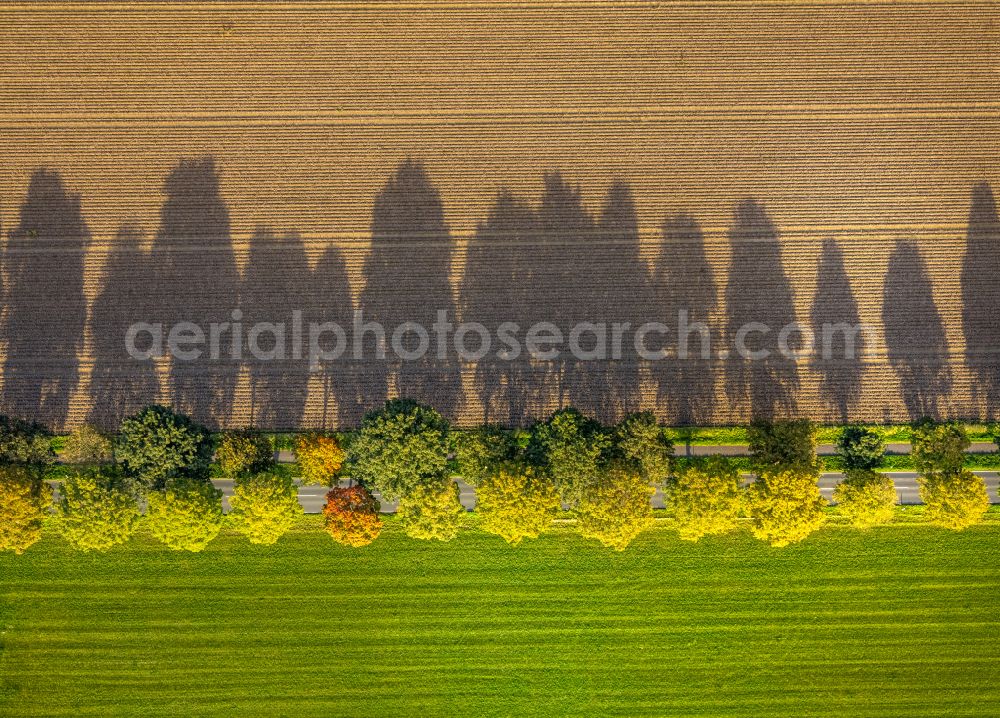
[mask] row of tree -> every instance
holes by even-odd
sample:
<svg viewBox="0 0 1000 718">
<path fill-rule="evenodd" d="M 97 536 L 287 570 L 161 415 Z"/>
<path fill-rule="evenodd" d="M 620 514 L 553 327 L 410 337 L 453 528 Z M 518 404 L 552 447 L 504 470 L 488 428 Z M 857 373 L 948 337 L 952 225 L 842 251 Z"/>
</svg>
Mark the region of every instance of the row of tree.
<svg viewBox="0 0 1000 718">
<path fill-rule="evenodd" d="M 685 213 L 665 220 L 655 256 L 644 253 L 633 196 L 625 182 L 613 183 L 599 212 L 588 210 L 578 190 L 557 173 L 546 174 L 538 204 L 502 191 L 469 242 L 458 300 L 449 280 L 456 243 L 446 222 L 442 199 L 420 163 L 408 160 L 399 166 L 375 198 L 358 309 L 390 329 L 409 320 L 432 326 L 438 309 L 484 325 L 496 336 L 500 323 L 554 322 L 565 334 L 578 321 L 677 324 L 678 310 L 686 310 L 689 322 L 710 325 L 715 349 L 732 347 L 735 333 L 750 321 L 775 327 L 768 337 L 753 336 L 751 349 L 771 349 L 768 360 L 663 360 L 649 368 L 658 384 L 657 407 L 672 424 L 712 423 L 717 387 L 724 387 L 729 404 L 745 414 L 766 417 L 796 415 L 800 382 L 797 364 L 778 353 L 776 331 L 796 319 L 794 291 L 783 265 L 779 231 L 760 202 L 749 198 L 736 205 L 729 234 L 730 266 L 725 289 L 718 287 L 699 223 Z M 164 392 L 153 361 L 138 362 L 125 353 L 125 331 L 134 322 L 194 322 L 202 327 L 231 320 L 230 310 L 239 307 L 245 323 L 289 321 L 291 309 L 302 310 L 303 320 L 351 326 L 353 304 L 345 258 L 337 243 L 327 243 L 312 269 L 300 236 L 260 227 L 251 236 L 247 266 L 239 272 L 218 171 L 211 157 L 181 161 L 166 178 L 160 221 L 148 251 L 140 227 L 124 226 L 110 249 L 102 291 L 89 308 L 84 293 L 84 257 L 91 240 L 78 196 L 68 190 L 57 173 L 43 168 L 34 174 L 2 259 L 6 283 L 4 395 L 8 411 L 59 427 L 66 421 L 70 396 L 80 377 L 79 364 L 87 322 L 95 344 L 90 379 L 91 421 L 110 428 L 164 394 L 180 410 L 212 425 L 225 425 L 233 410 L 239 363 L 208 359 L 172 363 Z M 484 420 L 524 426 L 544 407 L 571 404 L 609 423 L 637 409 L 641 362 L 627 341 L 621 360 L 579 362 L 566 355 L 548 362 L 502 361 L 490 354 L 475 364 L 473 385 Z M 936 414 L 951 385 L 947 339 L 918 244 L 903 238 L 891 250 L 882 299 L 886 346 L 911 418 Z M 976 377 L 977 407 L 1000 412 L 1000 331 L 992 318 L 1000 312 L 1000 220 L 989 184 L 973 187 L 961 281 L 966 358 Z M 356 426 L 365 412 L 383 404 L 394 382 L 400 394 L 434 405 L 451 419 L 466 405 L 458 359 L 427 358 L 396 367 L 369 359 L 359 362 L 348 355 L 321 368 L 325 425 Z M 276 429 L 301 427 L 310 375 L 306 361 L 292 358 L 258 361 L 248 356 L 251 424 Z M 829 237 L 818 247 L 816 287 L 810 318 L 813 325 L 859 322 L 860 311 L 839 241 Z M 860 355 L 843 360 L 845 346 L 834 346 L 831 360 L 817 355 L 811 367 L 822 377 L 821 395 L 831 415 L 846 423 L 859 399 L 865 364 Z M 692 335 L 692 356 L 699 357 L 700 337 Z M 664 346 L 677 349 L 675 335 Z"/>
<path fill-rule="evenodd" d="M 633 414 L 609 428 L 570 407 L 525 430 L 508 430 L 492 424 L 456 433 L 436 410 L 413 401 L 395 399 L 365 417 L 359 430 L 351 435 L 304 434 L 297 439 L 296 458 L 302 482 L 332 485 L 324 511 L 327 532 L 340 543 L 358 547 L 374 541 L 383 526 L 374 492 L 399 503 L 398 518 L 408 536 L 446 541 L 458 535 L 465 514 L 454 478 L 455 471 L 476 488 L 479 526 L 515 545 L 549 530 L 560 510 L 569 509 L 581 534 L 621 551 L 654 522 L 651 498 L 662 487 L 669 515 L 683 540 L 729 532 L 745 521 L 754 535 L 776 547 L 801 541 L 826 522 L 826 502 L 819 492 L 815 426 L 808 421 L 755 422 L 748 431 L 754 480 L 745 487 L 739 469 L 721 457 L 677 461 L 665 429 L 648 413 Z M 217 439 L 187 416 L 154 405 L 123 421 L 114 438 L 85 426 L 70 435 L 62 457 L 73 467 L 60 485 L 54 521 L 63 537 L 80 550 L 106 550 L 127 540 L 138 528 L 143 507 L 149 532 L 174 550 L 202 551 L 223 527 L 222 493 L 210 482 L 213 458 L 220 474 L 235 478 L 228 523 L 254 543 L 271 544 L 291 529 L 301 515 L 295 482 L 276 467 L 274 447 L 266 435 L 249 431 L 227 432 Z M 0 548 L 22 552 L 39 539 L 53 499 L 40 467 L 53 459 L 49 437 L 42 427 L 3 417 L 0 427 Z M 969 440 L 961 426 L 924 420 L 913 426 L 913 457 L 929 522 L 959 531 L 980 521 L 990 504 L 983 480 L 962 467 Z M 884 457 L 885 441 L 876 429 L 849 425 L 837 443 L 846 475 L 834 494 L 841 511 L 856 527 L 867 528 L 892 521 L 896 495 L 892 480 L 877 470 Z M 357 485 L 337 486 L 346 474 Z"/>
</svg>

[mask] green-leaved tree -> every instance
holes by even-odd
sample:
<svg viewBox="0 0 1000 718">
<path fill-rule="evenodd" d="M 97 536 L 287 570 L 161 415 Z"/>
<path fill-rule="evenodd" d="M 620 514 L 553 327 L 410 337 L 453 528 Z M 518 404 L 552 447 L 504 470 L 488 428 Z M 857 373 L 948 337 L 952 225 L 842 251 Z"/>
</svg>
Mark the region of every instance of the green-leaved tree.
<svg viewBox="0 0 1000 718">
<path fill-rule="evenodd" d="M 0 415 L 0 464 L 34 464 L 39 465 L 52 463 L 56 458 L 51 446 L 52 434 L 44 426 L 19 419 Z"/>
<path fill-rule="evenodd" d="M 816 426 L 809 421 L 804 419 L 773 421 L 754 420 L 748 429 L 748 443 L 751 456 L 751 468 L 757 474 L 786 470 L 792 468 L 800 468 L 808 471 L 817 470 L 816 443 Z"/>
<path fill-rule="evenodd" d="M 611 447 L 611 438 L 599 423 L 585 416 L 575 409 L 567 408 L 555 412 L 548 420 L 534 424 L 532 428 L 526 454 L 529 463 L 552 478 L 564 501 L 573 505 L 580 500 L 584 488 L 597 481 L 602 472 L 603 460 Z"/>
<path fill-rule="evenodd" d="M 852 425 L 844 428 L 837 442 L 837 451 L 843 462 L 846 471 L 855 470 L 868 471 L 876 469 L 883 464 L 886 445 L 884 432 L 876 428 L 859 425 Z"/>
<path fill-rule="evenodd" d="M 964 467 L 965 453 L 971 445 L 965 429 L 961 424 L 953 422 L 936 422 L 928 417 L 915 423 L 912 428 L 912 458 L 915 470 L 922 474 L 942 473 L 944 474 L 960 472 Z"/>
<path fill-rule="evenodd" d="M 446 481 L 449 446 L 449 424 L 434 410 L 410 400 L 395 399 L 389 401 L 384 408 L 366 415 L 358 433 L 350 443 L 348 460 L 350 476 L 368 487 L 378 489 L 387 501 L 404 498 L 418 488 L 429 485 L 439 491 Z"/>
<path fill-rule="evenodd" d="M 662 485 L 670 476 L 674 450 L 673 441 L 667 436 L 663 427 L 659 426 L 652 412 L 642 412 L 628 415 L 616 426 L 613 435 L 613 453 L 616 458 L 627 463 L 636 469 L 649 481 L 656 485 Z"/>
<path fill-rule="evenodd" d="M 518 441 L 514 433 L 500 426 L 488 424 L 468 430 L 451 432 L 452 443 L 459 474 L 470 485 L 476 486 L 498 471 L 501 467 L 517 458 L 519 451 Z"/>
<path fill-rule="evenodd" d="M 224 432 L 219 439 L 215 454 L 217 463 L 223 475 L 231 477 L 246 476 L 268 471 L 275 465 L 274 449 L 270 438 L 261 432 L 246 430 Z"/>
<path fill-rule="evenodd" d="M 147 488 L 160 489 L 172 478 L 189 478 L 202 479 L 208 476 L 213 448 L 210 433 L 202 426 L 193 422 L 190 418 L 159 405 L 151 405 L 133 416 L 125 419 L 122 423 L 115 441 L 115 455 L 128 475 Z"/>
</svg>

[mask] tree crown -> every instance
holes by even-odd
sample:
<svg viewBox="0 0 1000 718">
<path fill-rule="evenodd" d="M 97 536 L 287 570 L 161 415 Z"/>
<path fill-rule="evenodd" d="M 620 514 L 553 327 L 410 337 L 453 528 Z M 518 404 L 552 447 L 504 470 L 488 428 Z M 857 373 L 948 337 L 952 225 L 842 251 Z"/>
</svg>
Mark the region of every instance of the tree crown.
<svg viewBox="0 0 1000 718">
<path fill-rule="evenodd" d="M 358 433 L 349 446 L 350 475 L 367 486 L 377 488 L 387 500 L 392 500 L 404 496 L 422 484 L 442 485 L 447 475 L 449 440 L 449 425 L 435 410 L 410 400 L 395 399 L 389 401 L 383 409 L 366 415 Z"/>
<path fill-rule="evenodd" d="M 207 478 L 212 455 L 212 443 L 210 434 L 206 428 L 194 422 L 190 418 L 159 405 L 152 405 L 123 421 L 115 441 L 115 455 L 128 475 L 150 488 L 162 488 L 171 478 Z"/>
<path fill-rule="evenodd" d="M 846 426 L 837 441 L 837 452 L 842 457 L 845 469 L 850 470 L 869 470 L 876 469 L 884 463 L 885 441 L 885 434 L 877 428 L 858 425 Z"/>
</svg>

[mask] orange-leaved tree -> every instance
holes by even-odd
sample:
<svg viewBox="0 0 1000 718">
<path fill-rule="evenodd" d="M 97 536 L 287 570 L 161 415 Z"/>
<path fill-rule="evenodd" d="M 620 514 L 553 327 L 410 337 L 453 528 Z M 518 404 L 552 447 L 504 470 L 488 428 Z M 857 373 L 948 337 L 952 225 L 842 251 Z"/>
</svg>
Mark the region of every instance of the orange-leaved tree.
<svg viewBox="0 0 1000 718">
<path fill-rule="evenodd" d="M 383 523 L 378 513 L 380 504 L 365 487 L 357 485 L 350 487 L 336 487 L 327 493 L 324 511 L 327 532 L 338 542 L 350 546 L 360 547 L 369 544 L 377 538 L 382 528 Z"/>
</svg>

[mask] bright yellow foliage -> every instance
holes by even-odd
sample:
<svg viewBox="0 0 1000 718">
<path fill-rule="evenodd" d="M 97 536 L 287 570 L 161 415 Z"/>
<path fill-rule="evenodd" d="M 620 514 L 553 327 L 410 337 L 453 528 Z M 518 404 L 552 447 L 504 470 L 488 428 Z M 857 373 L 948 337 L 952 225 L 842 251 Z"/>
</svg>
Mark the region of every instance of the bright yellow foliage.
<svg viewBox="0 0 1000 718">
<path fill-rule="evenodd" d="M 665 488 L 666 505 L 672 512 L 680 538 L 684 540 L 695 541 L 706 535 L 725 533 L 735 528 L 741 505 L 740 475 L 738 470 L 723 460 L 713 458 L 702 465 L 693 465 L 680 472 L 669 480 Z"/>
<path fill-rule="evenodd" d="M 941 474 L 937 473 L 926 475 L 920 478 L 920 496 L 926 506 L 925 515 L 928 521 L 936 525 L 955 530 L 961 530 L 980 523 L 990 503 L 986 487 L 982 478 L 967 470 L 961 470 L 957 472 Z"/>
<path fill-rule="evenodd" d="M 43 519 L 48 514 L 52 498 L 51 487 L 40 478 L 36 471 L 24 466 L 7 466 L 0 468 L 0 550 L 10 550 L 17 554 L 22 553 L 41 538 Z"/>
<path fill-rule="evenodd" d="M 747 506 L 751 521 L 751 530 L 757 538 L 766 541 L 777 548 L 801 541 L 822 526 L 825 521 L 824 508 L 827 503 L 820 493 L 815 472 L 804 468 L 781 470 L 771 473 L 765 473 L 750 486 L 747 492 Z"/>
<path fill-rule="evenodd" d="M 858 471 L 848 472 L 846 479 L 838 485 L 834 491 L 834 499 L 838 505 L 838 511 L 849 519 L 856 528 L 865 529 L 889 523 L 893 518 L 897 496 L 892 479 L 885 475 L 874 471 Z"/>
<path fill-rule="evenodd" d="M 581 500 L 577 507 L 578 527 L 583 536 L 596 539 L 605 545 L 620 551 L 625 549 L 640 533 L 653 525 L 651 498 L 655 492 L 655 487 L 638 473 L 621 467 L 613 466 L 608 468 L 593 482 L 584 488 Z"/>
<path fill-rule="evenodd" d="M 501 537 L 512 545 L 517 545 L 525 538 L 535 538 L 552 526 L 552 520 L 560 508 L 559 494 L 553 483 L 537 475 L 529 468 L 511 468 L 504 468 L 482 481 L 477 489 L 477 500 L 476 509 L 481 518 L 480 525 L 483 530 Z"/>
<path fill-rule="evenodd" d="M 460 519 L 465 512 L 459 500 L 459 492 L 457 484 L 449 480 L 446 484 L 432 483 L 419 485 L 400 501 L 397 513 L 407 535 L 414 539 L 449 541 L 456 537 L 460 526 Z"/>
<path fill-rule="evenodd" d="M 84 473 L 66 478 L 60 489 L 61 498 L 58 503 L 58 525 L 62 535 L 74 548 L 84 551 L 105 551 L 129 539 L 136 529 L 140 519 L 140 512 L 134 495 L 121 480 L 96 473 Z"/>
<path fill-rule="evenodd" d="M 259 474 L 251 477 L 237 479 L 230 500 L 231 509 L 228 518 L 235 530 L 245 535 L 252 544 L 272 545 L 291 528 L 303 512 L 297 498 L 297 489 L 289 478 L 273 474 Z"/>
<path fill-rule="evenodd" d="M 197 479 L 174 479 L 169 482 L 164 490 L 151 492 L 147 498 L 146 520 L 152 535 L 173 550 L 202 551 L 220 532 L 223 520 L 221 500 L 222 493 L 213 487 L 209 482 Z"/>
<path fill-rule="evenodd" d="M 300 471 L 301 481 L 306 484 L 316 484 L 329 486 L 333 484 L 334 475 L 338 472 L 343 464 L 346 454 L 335 437 L 316 434 L 305 434 L 298 439 L 295 452 Z"/>
</svg>

